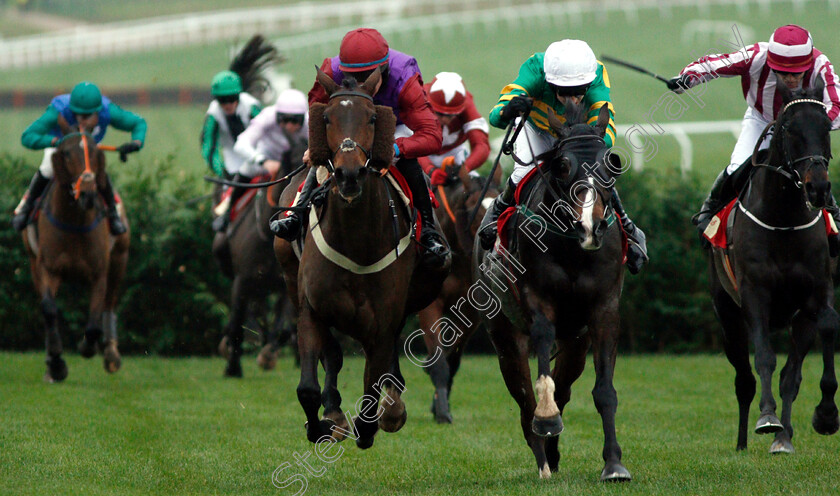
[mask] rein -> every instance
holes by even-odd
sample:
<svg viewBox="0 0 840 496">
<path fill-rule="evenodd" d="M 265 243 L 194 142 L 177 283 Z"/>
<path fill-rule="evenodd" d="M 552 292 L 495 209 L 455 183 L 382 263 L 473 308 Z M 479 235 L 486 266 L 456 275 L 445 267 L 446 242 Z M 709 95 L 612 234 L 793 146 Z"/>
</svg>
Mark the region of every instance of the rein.
<svg viewBox="0 0 840 496">
<path fill-rule="evenodd" d="M 83 172 L 78 176 L 73 185 L 72 188 L 73 195 L 75 200 L 79 199 L 81 192 L 81 186 L 83 179 L 93 176 L 95 175 L 91 168 L 88 138 L 91 137 L 89 133 L 83 132 L 74 132 L 63 136 L 56 144 L 57 149 L 66 139 L 71 137 L 80 136 L 83 144 L 85 168 Z"/>
</svg>

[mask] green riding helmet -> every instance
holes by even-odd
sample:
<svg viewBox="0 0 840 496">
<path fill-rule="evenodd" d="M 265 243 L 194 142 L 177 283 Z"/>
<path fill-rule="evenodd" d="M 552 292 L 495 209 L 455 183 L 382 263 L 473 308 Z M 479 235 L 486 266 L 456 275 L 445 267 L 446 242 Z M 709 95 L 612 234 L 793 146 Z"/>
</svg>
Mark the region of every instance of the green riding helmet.
<svg viewBox="0 0 840 496">
<path fill-rule="evenodd" d="M 242 92 L 242 83 L 239 75 L 232 71 L 223 71 L 216 74 L 213 78 L 211 85 L 211 93 L 213 97 L 237 95 Z"/>
<path fill-rule="evenodd" d="M 92 114 L 100 111 L 102 107 L 102 96 L 98 87 L 92 83 L 86 81 L 78 84 L 74 87 L 70 95 L 70 110 L 76 114 Z"/>
</svg>

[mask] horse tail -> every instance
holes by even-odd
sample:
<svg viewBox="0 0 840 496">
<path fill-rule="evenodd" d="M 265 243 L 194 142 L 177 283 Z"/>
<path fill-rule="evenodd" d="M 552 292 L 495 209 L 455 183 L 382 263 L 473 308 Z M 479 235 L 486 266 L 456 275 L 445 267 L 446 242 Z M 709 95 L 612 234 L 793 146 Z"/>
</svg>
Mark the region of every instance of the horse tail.
<svg viewBox="0 0 840 496">
<path fill-rule="evenodd" d="M 242 81 L 243 90 L 258 97 L 269 87 L 269 83 L 263 74 L 264 70 L 275 63 L 279 64 L 285 60 L 275 47 L 260 34 L 255 34 L 234 57 L 230 64 L 229 69 L 239 75 Z"/>
</svg>

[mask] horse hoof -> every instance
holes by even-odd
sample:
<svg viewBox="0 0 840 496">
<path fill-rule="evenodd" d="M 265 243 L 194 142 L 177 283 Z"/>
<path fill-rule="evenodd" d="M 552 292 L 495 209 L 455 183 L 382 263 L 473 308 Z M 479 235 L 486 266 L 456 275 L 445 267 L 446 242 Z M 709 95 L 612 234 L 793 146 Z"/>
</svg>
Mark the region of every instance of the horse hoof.
<svg viewBox="0 0 840 496">
<path fill-rule="evenodd" d="M 322 420 L 329 420 L 334 424 L 330 427 L 331 435 L 334 441 L 339 442 L 343 441 L 351 431 L 349 424 L 344 414 L 339 411 L 337 412 L 325 413 Z"/>
<path fill-rule="evenodd" d="M 47 383 L 55 383 L 63 381 L 68 375 L 68 369 L 65 361 L 60 357 L 54 357 L 46 361 L 47 369 L 45 373 L 44 380 Z"/>
<path fill-rule="evenodd" d="M 771 445 L 769 452 L 772 454 L 794 454 L 794 449 L 790 441 L 776 439 Z"/>
<path fill-rule="evenodd" d="M 379 420 L 379 428 L 386 432 L 394 433 L 400 430 L 405 425 L 407 418 L 407 412 L 404 405 L 402 405 L 401 413 L 394 416 L 383 415 Z"/>
<path fill-rule="evenodd" d="M 630 472 L 620 463 L 612 463 L 614 464 L 609 464 L 604 468 L 600 477 L 600 482 L 624 482 L 632 480 Z"/>
<path fill-rule="evenodd" d="M 548 464 L 549 463 L 545 463 L 541 469 L 540 467 L 539 474 L 540 479 L 550 479 L 551 477 L 551 471 Z"/>
<path fill-rule="evenodd" d="M 767 434 L 782 431 L 784 428 L 779 419 L 773 414 L 765 414 L 760 417 L 755 427 L 755 432 L 758 434 Z"/>
<path fill-rule="evenodd" d="M 229 360 L 231 352 L 227 336 L 224 336 L 221 340 L 218 346 L 218 351 L 219 355 L 223 357 L 225 360 Z"/>
<path fill-rule="evenodd" d="M 96 353 L 97 349 L 95 343 L 88 340 L 86 336 L 79 341 L 78 346 L 78 350 L 81 356 L 88 359 L 93 357 Z"/>
<path fill-rule="evenodd" d="M 836 433 L 840 427 L 840 416 L 838 416 L 837 408 L 834 408 L 832 413 L 826 414 L 820 414 L 820 407 L 816 407 L 812 419 L 812 426 L 817 433 L 824 435 L 832 435 Z"/>
<path fill-rule="evenodd" d="M 278 355 L 278 350 L 272 350 L 272 346 L 270 344 L 266 344 L 261 350 L 257 357 L 257 363 L 260 368 L 265 371 L 269 371 L 274 369 L 276 367 Z"/>
<path fill-rule="evenodd" d="M 333 432 L 332 428 L 337 424 L 331 419 L 327 418 L 323 418 L 318 422 L 317 429 L 310 429 L 309 422 L 305 422 L 304 426 L 307 433 L 307 438 L 310 442 L 315 443 L 319 442 L 320 439 L 325 436 L 330 436 Z"/>
<path fill-rule="evenodd" d="M 363 450 L 367 449 L 373 446 L 374 442 L 374 437 L 366 438 L 359 437 L 356 441 L 356 443 L 357 447 Z"/>
<path fill-rule="evenodd" d="M 432 406 L 432 413 L 434 414 L 435 420 L 438 424 L 450 424 L 454 421 L 450 412 L 447 395 L 445 391 L 439 391 L 434 396 Z"/>
<path fill-rule="evenodd" d="M 243 378 L 243 372 L 241 366 L 238 362 L 234 364 L 228 363 L 225 369 L 224 376 L 234 378 Z"/>
<path fill-rule="evenodd" d="M 104 356 L 103 364 L 105 369 L 108 373 L 114 373 L 118 371 L 121 367 L 121 357 L 117 349 L 115 344 L 109 343 L 106 347 L 103 354 Z"/>
<path fill-rule="evenodd" d="M 532 432 L 537 435 L 543 437 L 552 437 L 557 436 L 562 432 L 564 428 L 561 416 L 558 414 L 552 417 L 542 418 L 534 417 L 532 421 Z"/>
</svg>

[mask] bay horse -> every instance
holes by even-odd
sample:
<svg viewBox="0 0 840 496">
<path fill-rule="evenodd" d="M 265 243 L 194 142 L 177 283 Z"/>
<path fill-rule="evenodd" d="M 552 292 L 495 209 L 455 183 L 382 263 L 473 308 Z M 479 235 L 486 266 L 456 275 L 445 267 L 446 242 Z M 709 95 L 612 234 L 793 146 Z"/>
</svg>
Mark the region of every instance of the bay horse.
<svg viewBox="0 0 840 496">
<path fill-rule="evenodd" d="M 62 358 L 63 348 L 59 331 L 59 308 L 55 300 L 60 284 L 67 279 L 90 284 L 91 292 L 88 317 L 84 336 L 79 343 L 79 350 L 83 357 L 91 358 L 102 346 L 105 370 L 110 373 L 116 372 L 122 366 L 118 347 L 116 306 L 118 301 L 118 291 L 126 269 L 131 231 L 113 237 L 109 231 L 104 204 L 97 192 L 97 184 L 107 180 L 105 173 L 106 162 L 103 152 L 99 150 L 90 132 L 60 123 L 63 136 L 58 143 L 52 161 L 55 178 L 41 199 L 41 209 L 38 219 L 23 232 L 23 242 L 30 261 L 30 267 L 35 290 L 41 298 L 41 310 L 45 321 L 47 366 L 44 379 L 48 382 L 61 382 L 69 375 L 66 363 Z M 124 208 L 120 208 L 121 221 L 129 227 Z"/>
<path fill-rule="evenodd" d="M 731 215 L 735 215 L 727 261 L 720 249 L 709 253 L 709 269 L 712 300 L 723 329 L 725 352 L 735 371 L 735 390 L 739 408 L 737 450 L 746 449 L 749 410 L 756 391 L 756 382 L 749 363 L 749 343 L 754 345 L 756 371 L 761 382 L 760 415 L 754 430 L 758 434 L 775 433 L 770 453 L 793 453 L 792 405 L 800 388 L 802 363 L 818 332 L 821 336 L 824 368 L 820 384 L 822 397 L 813 414 L 812 425 L 816 432 L 827 435 L 837 432 L 840 422 L 834 398 L 837 387 L 834 365 L 835 340 L 840 321 L 833 307 L 834 295 L 825 225 L 820 210 L 829 205 L 831 184 L 827 172 L 830 155 L 830 122 L 822 102 L 824 87 L 820 78 L 814 89 L 791 92 L 781 80 L 776 82 L 784 105 L 775 121 L 766 164 L 755 164 L 750 180 Z M 770 386 L 777 359 L 770 342 L 771 331 L 790 327 L 792 331 L 787 361 L 781 372 L 779 389 L 782 400 L 782 419 L 776 417 L 776 403 Z M 734 284 L 726 274 L 731 267 Z"/>
<path fill-rule="evenodd" d="M 596 379 L 592 394 L 602 421 L 604 437 L 602 481 L 631 480 L 630 472 L 621 464 L 621 449 L 616 438 L 615 421 L 617 398 L 613 380 L 619 330 L 619 302 L 623 281 L 623 243 L 620 223 L 610 205 L 610 185 L 622 171 L 618 157 L 610 153 L 603 139 L 609 118 L 607 107 L 602 107 L 595 127 L 577 122 L 584 111 L 568 101 L 563 124 L 551 111 L 548 122 L 560 138 L 557 144 L 539 159 L 545 161 L 517 195 L 517 214 L 507 223 L 506 234 L 512 244 L 510 251 L 486 252 L 476 242 L 473 269 L 477 281 L 482 282 L 489 299 L 498 299 L 502 310 L 485 314 L 506 386 L 520 408 L 520 421 L 525 438 L 535 457 L 540 478 L 548 478 L 559 466 L 558 435 L 563 429 L 561 413 L 570 399 L 572 383 L 582 374 L 588 350 L 592 345 Z M 532 346 L 538 360 L 538 378 L 533 388 L 528 358 Z M 555 355 L 556 361 L 552 371 L 550 364 Z"/>
<path fill-rule="evenodd" d="M 395 433 L 405 424 L 407 413 L 400 395 L 406 388 L 399 366 L 400 344 L 398 338 L 408 314 L 424 308 L 435 298 L 446 275 L 445 271 L 418 270 L 419 256 L 411 242 L 415 237 L 409 212 L 398 204 L 401 193 L 379 173 L 391 165 L 396 118 L 391 108 L 373 104 L 373 97 L 381 76 L 378 70 L 360 85 L 352 78 L 346 78 L 340 86 L 319 69 L 317 79 L 329 97 L 329 103 L 310 105 L 310 154 L 312 166 L 325 165 L 333 170 L 321 211 L 313 207 L 308 213 L 310 221 L 297 272 L 297 292 L 299 308 L 298 345 L 301 363 L 301 379 L 296 391 L 307 420 L 306 429 L 309 442 L 317 442 L 326 436 L 339 441 L 351 435 L 362 450 L 371 447 L 378 428 Z M 364 393 L 356 404 L 359 411 L 351 426 L 342 410 L 337 378 L 343 363 L 342 350 L 330 327 L 358 340 L 365 352 Z M 274 246 L 278 257 L 288 262 L 289 244 L 277 239 Z M 317 366 L 319 359 L 325 368 L 325 383 L 322 392 L 318 381 Z M 323 404 L 323 420 L 318 416 Z M 380 407 L 380 394 L 386 394 Z"/>
<path fill-rule="evenodd" d="M 498 195 L 498 187 L 501 176 L 501 168 L 497 168 L 493 178 L 473 177 L 461 166 L 448 184 L 439 186 L 434 190 L 439 205 L 436 210 L 436 215 L 440 221 L 442 231 L 451 246 L 452 262 L 450 274 L 444 281 L 438 296 L 429 306 L 418 312 L 420 330 L 427 352 L 426 360 L 418 361 L 428 373 L 435 388 L 432 400 L 431 412 L 438 423 L 452 423 L 449 400 L 454 378 L 459 368 L 466 345 L 482 322 L 474 306 L 457 303 L 462 298 L 466 301 L 468 291 L 473 281 L 471 270 L 473 242 L 485 210 L 494 197 Z M 454 336 L 445 336 L 440 332 L 435 332 L 435 323 L 440 321 L 448 308 L 457 308 L 470 324 L 458 328 Z M 473 220 L 472 225 L 468 225 L 470 214 L 479 203 L 484 182 L 490 180 L 491 184 Z"/>
<path fill-rule="evenodd" d="M 277 294 L 277 299 L 274 305 L 274 320 L 262 334 L 263 346 L 257 358 L 259 366 L 265 370 L 270 370 L 275 367 L 280 346 L 292 336 L 296 310 L 287 296 L 279 265 L 273 251 L 273 235 L 268 228 L 268 220 L 277 210 L 277 202 L 282 190 L 283 182 L 265 189 L 258 189 L 253 199 L 242 209 L 226 231 L 217 233 L 213 241 L 212 252 L 223 273 L 232 280 L 230 303 L 230 314 L 226 334 L 219 346 L 220 353 L 227 361 L 224 375 L 228 377 L 242 377 L 241 358 L 243 351 L 244 332 L 243 328 L 250 308 L 256 314 L 264 315 L 264 304 L 270 294 Z"/>
</svg>

